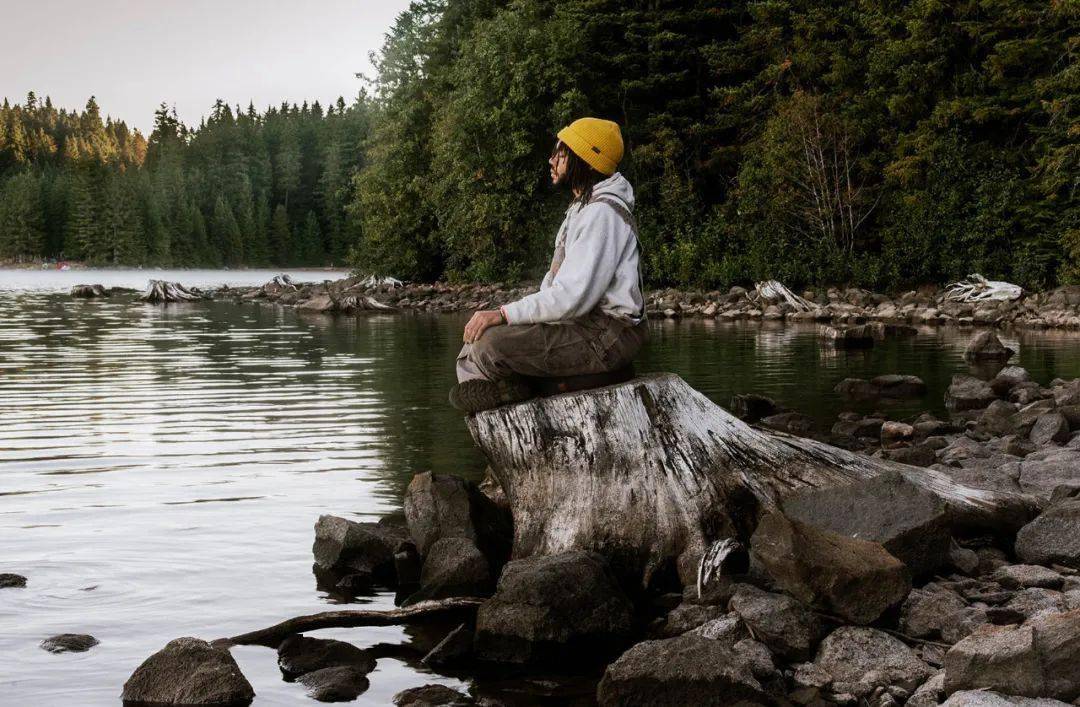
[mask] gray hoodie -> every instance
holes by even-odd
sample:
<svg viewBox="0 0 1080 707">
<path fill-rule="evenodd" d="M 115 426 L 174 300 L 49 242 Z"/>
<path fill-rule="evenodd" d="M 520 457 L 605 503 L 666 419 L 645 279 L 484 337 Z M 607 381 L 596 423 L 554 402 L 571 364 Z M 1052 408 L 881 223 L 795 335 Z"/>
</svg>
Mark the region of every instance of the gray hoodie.
<svg viewBox="0 0 1080 707">
<path fill-rule="evenodd" d="M 644 310 L 639 271 L 639 247 L 634 230 L 614 206 L 602 200 L 606 199 L 621 204 L 631 213 L 635 202 L 631 184 L 617 172 L 594 186 L 590 203 L 583 205 L 576 203 L 570 206 L 556 237 L 556 250 L 563 245 L 566 256 L 555 274 L 549 270 L 537 292 L 504 306 L 502 310 L 509 324 L 527 324 L 568 320 L 586 315 L 597 307 L 606 314 L 636 323 L 642 319 Z"/>
</svg>

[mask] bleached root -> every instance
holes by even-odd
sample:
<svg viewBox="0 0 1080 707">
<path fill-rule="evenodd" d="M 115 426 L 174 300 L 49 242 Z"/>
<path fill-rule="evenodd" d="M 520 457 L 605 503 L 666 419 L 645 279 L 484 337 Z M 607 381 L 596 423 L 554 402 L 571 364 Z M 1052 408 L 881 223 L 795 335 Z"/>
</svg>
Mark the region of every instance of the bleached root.
<svg viewBox="0 0 1080 707">
<path fill-rule="evenodd" d="M 191 301 L 203 299 L 204 295 L 194 288 L 190 289 L 185 287 L 179 283 L 156 280 L 150 280 L 146 290 L 140 299 L 147 302 L 160 303 Z"/>
<path fill-rule="evenodd" d="M 972 303 L 987 301 L 1012 301 L 1022 296 L 1023 291 L 1020 286 L 1001 281 L 991 281 L 978 274 L 970 274 L 967 279 L 948 285 L 945 291 L 945 300 L 950 301 Z"/>
<path fill-rule="evenodd" d="M 279 274 L 272 279 L 269 284 L 273 284 L 283 288 L 293 289 L 297 289 L 297 287 L 289 275 L 285 274 Z"/>
<path fill-rule="evenodd" d="M 777 280 L 768 280 L 757 283 L 753 294 L 748 294 L 748 298 L 756 304 L 765 305 L 778 304 L 782 302 L 791 306 L 797 311 L 809 311 L 814 309 L 814 304 L 797 295 Z"/>
<path fill-rule="evenodd" d="M 365 310 L 382 311 L 394 311 L 395 307 L 379 302 L 372 297 L 366 296 L 351 295 L 343 298 L 337 302 L 336 307 L 339 311 L 361 311 Z"/>
<path fill-rule="evenodd" d="M 357 283 L 360 286 L 369 288 L 378 287 L 388 287 L 392 289 L 396 289 L 404 286 L 404 282 L 395 278 L 387 276 L 378 276 L 374 274 L 370 274 L 365 278 Z"/>
</svg>

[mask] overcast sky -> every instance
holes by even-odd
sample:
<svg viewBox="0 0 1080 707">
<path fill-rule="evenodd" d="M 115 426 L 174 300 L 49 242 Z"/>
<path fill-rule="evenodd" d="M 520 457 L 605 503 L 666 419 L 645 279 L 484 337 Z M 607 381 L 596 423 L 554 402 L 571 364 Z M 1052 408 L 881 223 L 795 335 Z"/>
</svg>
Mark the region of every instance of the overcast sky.
<svg viewBox="0 0 1080 707">
<path fill-rule="evenodd" d="M 22 103 L 28 91 L 51 96 L 56 106 L 82 109 L 90 96 L 95 94 L 103 113 L 122 120 L 148 134 L 152 126 L 153 112 L 162 101 L 175 106 L 183 122 L 195 126 L 217 98 L 246 107 L 250 99 L 261 112 L 267 105 L 318 99 L 325 105 L 342 95 L 350 102 L 362 86 L 356 72 L 372 73 L 368 52 L 379 49 L 396 16 L 408 6 L 408 0 L 317 0 L 285 2 L 274 0 L 53 0 L 0 0 L 0 96 Z"/>
</svg>

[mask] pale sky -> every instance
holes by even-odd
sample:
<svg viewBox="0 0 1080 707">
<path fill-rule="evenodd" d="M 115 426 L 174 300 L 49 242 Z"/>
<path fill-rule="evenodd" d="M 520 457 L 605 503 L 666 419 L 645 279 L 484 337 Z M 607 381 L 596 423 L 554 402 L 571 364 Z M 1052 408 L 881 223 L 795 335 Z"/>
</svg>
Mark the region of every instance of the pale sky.
<svg viewBox="0 0 1080 707">
<path fill-rule="evenodd" d="M 162 101 L 175 106 L 182 121 L 196 126 L 218 97 L 245 108 L 252 99 L 259 110 L 286 101 L 319 100 L 325 106 L 341 95 L 350 103 L 363 85 L 355 73 L 373 73 L 367 53 L 379 49 L 396 16 L 408 7 L 408 0 L 317 0 L 286 2 L 275 0 L 141 0 L 0 0 L 0 98 L 22 103 L 30 90 L 51 97 L 55 106 L 82 109 L 90 96 L 95 94 L 102 112 L 150 134 L 154 111 Z"/>
</svg>

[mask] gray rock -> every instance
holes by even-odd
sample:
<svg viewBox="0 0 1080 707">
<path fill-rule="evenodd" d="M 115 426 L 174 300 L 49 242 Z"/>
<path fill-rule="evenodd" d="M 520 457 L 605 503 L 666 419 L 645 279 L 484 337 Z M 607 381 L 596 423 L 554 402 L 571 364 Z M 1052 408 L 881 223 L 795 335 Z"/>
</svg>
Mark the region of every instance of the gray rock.
<svg viewBox="0 0 1080 707">
<path fill-rule="evenodd" d="M 974 361 L 990 360 L 1001 361 L 1006 361 L 1013 355 L 1014 351 L 1004 345 L 993 331 L 986 330 L 978 333 L 969 343 L 964 352 L 965 360 Z"/>
<path fill-rule="evenodd" d="M 1042 414 L 1036 420 L 1030 431 L 1029 437 L 1032 443 L 1039 447 L 1055 444 L 1063 444 L 1070 439 L 1070 429 L 1068 421 L 1062 413 L 1054 411 Z"/>
<path fill-rule="evenodd" d="M 804 435 L 810 432 L 814 429 L 814 423 L 813 419 L 801 413 L 795 412 L 785 412 L 765 417 L 760 420 L 760 424 L 769 428 L 797 435 Z"/>
<path fill-rule="evenodd" d="M 909 445 L 913 440 L 915 433 L 914 427 L 905 423 L 893 421 L 887 421 L 882 426 L 880 432 L 881 445 L 886 448 L 894 448 Z"/>
<path fill-rule="evenodd" d="M 220 706 L 247 705 L 254 699 L 254 691 L 227 650 L 213 647 L 204 640 L 186 637 L 172 640 L 160 651 L 147 658 L 133 673 L 124 684 L 121 699 L 125 701 L 155 703 L 163 705 L 211 705 Z"/>
<path fill-rule="evenodd" d="M 951 545 L 949 552 L 949 561 L 952 567 L 963 574 L 968 575 L 974 575 L 978 573 L 979 565 L 979 557 L 976 551 L 967 548 L 963 548 L 954 542 Z"/>
<path fill-rule="evenodd" d="M 1000 370 L 991 382 L 991 387 L 1000 395 L 1005 396 L 1014 388 L 1019 385 L 1032 382 L 1030 376 L 1027 370 L 1019 366 L 1011 365 Z"/>
<path fill-rule="evenodd" d="M 471 539 L 460 537 L 443 537 L 432 544 L 424 561 L 418 590 L 407 598 L 406 605 L 425 600 L 462 596 L 485 596 L 490 594 L 493 588 L 492 574 L 487 560 Z"/>
<path fill-rule="evenodd" d="M 822 608 L 849 622 L 863 624 L 872 622 L 888 609 L 903 601 L 911 587 L 909 574 L 905 566 L 878 543 L 848 537 L 785 518 L 781 513 L 771 512 L 761 520 L 751 539 L 751 562 L 772 578 L 778 586 L 805 604 Z"/>
<path fill-rule="evenodd" d="M 898 639 L 878 630 L 864 627 L 841 627 L 834 631 L 822 641 L 814 661 L 816 665 L 830 675 L 835 683 L 839 682 L 851 684 L 862 695 L 877 687 L 898 686 L 910 692 L 925 682 L 934 672 L 926 663 L 919 659 L 911 649 Z"/>
<path fill-rule="evenodd" d="M 992 435 L 999 436 L 1011 435 L 1016 433 L 1016 426 L 1015 415 L 1018 410 L 1017 405 L 1001 400 L 994 400 L 982 413 L 978 419 L 978 429 L 985 431 Z"/>
<path fill-rule="evenodd" d="M 315 700 L 323 702 L 346 702 L 354 700 L 369 688 L 369 682 L 365 672 L 351 666 L 343 665 L 318 669 L 302 675 L 296 680 L 307 688 L 307 695 Z"/>
<path fill-rule="evenodd" d="M 706 623 L 724 616 L 726 612 L 722 606 L 682 604 L 671 611 L 652 632 L 654 638 L 665 638 L 677 636 L 697 628 Z"/>
<path fill-rule="evenodd" d="M 730 647 L 742 640 L 750 637 L 750 633 L 746 626 L 736 614 L 730 613 L 707 622 L 688 632 L 689 634 L 719 641 Z"/>
<path fill-rule="evenodd" d="M 1022 528 L 1017 535 L 1015 547 L 1017 555 L 1026 562 L 1042 564 L 1058 564 L 1069 567 L 1080 569 L 1080 499 L 1068 499 L 1053 506 L 1037 518 Z"/>
<path fill-rule="evenodd" d="M 405 492 L 404 508 L 410 534 L 420 554 L 426 557 L 431 546 L 438 540 L 445 537 L 460 537 L 473 540 L 495 568 L 500 567 L 508 556 L 512 539 L 512 528 L 508 512 L 483 494 L 476 484 L 453 476 L 437 475 L 427 472 L 415 475 Z"/>
<path fill-rule="evenodd" d="M 1004 604 L 1005 614 L 1021 620 L 1046 613 L 1054 613 L 1066 610 L 1067 607 L 1064 596 L 1061 592 L 1043 588 L 1033 587 L 1017 591 L 1009 601 Z"/>
<path fill-rule="evenodd" d="M 393 697 L 393 704 L 398 707 L 467 707 L 478 704 L 471 697 L 451 688 L 441 685 L 431 684 L 405 690 L 398 693 Z"/>
<path fill-rule="evenodd" d="M 26 586 L 27 582 L 27 578 L 21 575 L 12 573 L 0 573 L 0 588 L 22 588 Z"/>
<path fill-rule="evenodd" d="M 629 638 L 632 622 L 632 605 L 617 584 L 605 561 L 599 554 L 582 552 L 568 552 L 555 555 L 532 557 L 509 562 L 500 577 L 495 595 L 481 606 L 477 614 L 476 644 L 479 655 L 486 660 L 514 663 L 536 662 L 557 658 L 565 659 L 575 652 L 599 654 L 617 649 Z"/>
<path fill-rule="evenodd" d="M 375 669 L 376 662 L 370 653 L 344 641 L 313 638 L 295 634 L 283 641 L 278 647 L 278 666 L 287 680 L 291 680 L 305 674 L 326 668 L 346 666 L 366 674 Z"/>
<path fill-rule="evenodd" d="M 731 413 L 747 422 L 752 423 L 771 415 L 775 414 L 780 411 L 775 401 L 765 396 L 754 394 L 737 394 L 731 397 L 730 405 Z"/>
<path fill-rule="evenodd" d="M 869 348 L 873 346 L 876 339 L 874 329 L 865 324 L 848 327 L 837 327 L 825 326 L 821 331 L 821 337 L 826 343 L 838 348 Z"/>
<path fill-rule="evenodd" d="M 834 392 L 838 393 L 846 398 L 854 400 L 872 400 L 879 397 L 879 389 L 866 379 L 854 378 L 845 378 L 838 383 L 834 388 Z"/>
<path fill-rule="evenodd" d="M 955 707 L 1058 707 L 1067 706 L 1067 703 L 1047 698 L 1029 698 L 1010 695 L 1005 695 L 989 690 L 969 690 L 956 692 L 941 704 L 942 706 Z"/>
<path fill-rule="evenodd" d="M 945 395 L 945 404 L 948 409 L 954 411 L 977 410 L 985 408 L 991 404 L 997 397 L 990 385 L 981 379 L 966 374 L 955 374 L 952 382 Z"/>
<path fill-rule="evenodd" d="M 633 646 L 607 668 L 598 688 L 597 697 L 600 705 L 625 707 L 671 705 L 715 706 L 739 704 L 767 704 L 773 701 L 753 672 L 752 659 L 719 642 L 692 635 L 684 635 L 675 638 L 646 641 Z"/>
<path fill-rule="evenodd" d="M 941 623 L 940 632 L 942 641 L 949 644 L 954 644 L 962 640 L 981 627 L 990 623 L 987 609 L 980 605 L 973 605 L 953 613 L 943 619 Z"/>
<path fill-rule="evenodd" d="M 41 642 L 40 647 L 43 649 L 53 653 L 76 652 L 84 652 L 97 645 L 99 641 L 91 635 L 85 634 L 59 634 L 46 639 Z"/>
<path fill-rule="evenodd" d="M 937 707 L 944 697 L 944 670 L 940 670 L 927 680 L 913 692 L 908 700 L 905 704 L 905 707 Z"/>
<path fill-rule="evenodd" d="M 945 504 L 940 497 L 914 484 L 896 472 L 889 472 L 876 477 L 826 489 L 797 492 L 782 499 L 782 511 L 789 518 L 852 538 L 880 543 L 892 555 L 907 565 L 914 576 L 928 574 L 947 562 L 951 539 Z"/>
<path fill-rule="evenodd" d="M 908 447 L 901 447 L 894 449 L 883 450 L 883 454 L 884 458 L 904 464 L 921 467 L 929 467 L 937 461 L 936 452 L 933 448 L 925 444 L 919 444 Z"/>
<path fill-rule="evenodd" d="M 362 574 L 369 573 L 376 581 L 392 583 L 396 580 L 394 555 L 409 538 L 403 529 L 375 523 L 360 523 L 329 515 L 322 515 L 315 524 L 315 537 L 313 552 L 316 565 L 322 568 L 348 574 L 358 573 Z"/>
<path fill-rule="evenodd" d="M 729 607 L 751 631 L 751 635 L 780 657 L 790 661 L 807 661 L 813 654 L 814 649 L 824 633 L 824 628 L 817 616 L 808 611 L 794 599 L 786 595 L 766 592 L 750 585 L 742 585 L 730 600 Z"/>
<path fill-rule="evenodd" d="M 882 397 L 891 398 L 910 398 L 925 395 L 927 388 L 925 382 L 919 377 L 911 375 L 888 374 L 873 378 L 870 382 Z"/>
<path fill-rule="evenodd" d="M 1055 490 L 1063 486 L 1074 487 L 1080 484 L 1080 449 L 1052 447 L 1037 451 L 1018 463 L 1018 482 L 1021 490 L 1047 500 L 1052 498 Z"/>
<path fill-rule="evenodd" d="M 922 589 L 913 589 L 901 607 L 900 629 L 906 634 L 916 638 L 931 638 L 940 637 L 944 628 L 955 622 L 954 615 L 965 610 L 968 606 L 966 601 L 958 594 L 948 589 L 934 585 L 929 585 Z"/>
<path fill-rule="evenodd" d="M 1004 587 L 1012 589 L 1020 589 L 1034 587 L 1050 589 L 1060 589 L 1064 581 L 1063 577 L 1058 573 L 1045 567 L 1037 565 L 1005 565 L 994 572 L 992 579 Z"/>
</svg>

